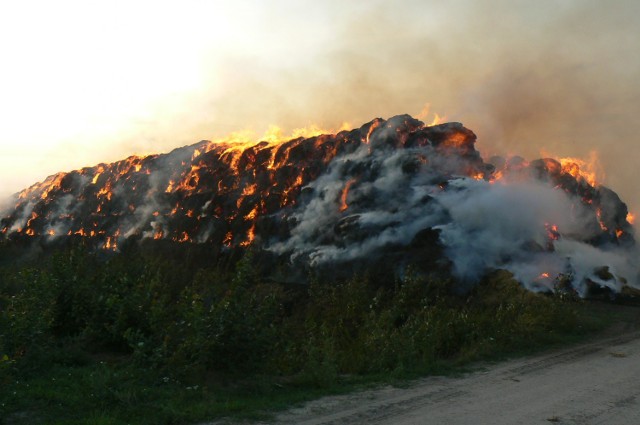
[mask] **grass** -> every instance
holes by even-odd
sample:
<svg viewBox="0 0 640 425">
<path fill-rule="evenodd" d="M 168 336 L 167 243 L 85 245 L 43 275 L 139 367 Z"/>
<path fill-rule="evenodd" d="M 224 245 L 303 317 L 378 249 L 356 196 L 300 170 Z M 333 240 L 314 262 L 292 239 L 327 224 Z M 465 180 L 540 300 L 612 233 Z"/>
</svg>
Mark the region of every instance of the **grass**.
<svg viewBox="0 0 640 425">
<path fill-rule="evenodd" d="M 534 294 L 522 288 L 509 273 L 496 270 L 466 294 L 456 293 L 456 283 L 445 275 L 427 276 L 409 273 L 401 280 L 379 276 L 357 276 L 345 281 L 313 281 L 307 285 L 291 286 L 263 280 L 250 254 L 229 266 L 194 264 L 126 253 L 104 261 L 85 251 L 75 249 L 61 252 L 35 264 L 0 267 L 0 424 L 192 424 L 223 417 L 239 420 L 267 419 L 275 412 L 324 395 L 342 393 L 379 384 L 398 384 L 426 375 L 458 373 L 478 361 L 492 361 L 575 342 L 615 324 L 618 330 L 637 326 L 640 308 L 579 300 L 565 290 L 552 295 Z"/>
<path fill-rule="evenodd" d="M 56 355 L 58 363 L 43 372 L 33 371 L 18 379 L 3 381 L 0 396 L 0 415 L 2 424 L 58 424 L 62 425 L 89 424 L 101 425 L 132 424 L 188 424 L 225 417 L 241 420 L 269 419 L 274 412 L 325 395 L 342 393 L 377 384 L 389 383 L 396 384 L 428 374 L 448 374 L 458 372 L 478 360 L 495 360 L 513 356 L 527 354 L 550 347 L 575 343 L 614 325 L 633 328 L 640 314 L 640 308 L 591 302 L 580 304 L 577 326 L 570 332 L 553 333 L 547 338 L 538 339 L 526 345 L 494 350 L 482 348 L 473 353 L 467 352 L 451 359 L 437 362 L 429 368 L 399 369 L 391 372 L 344 376 L 323 386 L 299 376 L 289 377 L 253 376 L 240 379 L 229 377 L 208 377 L 202 384 L 188 384 L 133 366 L 128 357 L 122 356 L 104 360 L 92 359 L 86 363 L 64 365 Z"/>
<path fill-rule="evenodd" d="M 0 400 L 0 410 L 4 424 L 173 424 L 185 424 L 225 416 L 241 419 L 253 420 L 269 418 L 269 413 L 327 394 L 334 394 L 352 390 L 367 380 L 353 379 L 326 388 L 308 387 L 294 383 L 282 384 L 270 377 L 254 377 L 251 381 L 240 384 L 211 382 L 207 385 L 188 385 L 168 378 L 150 379 L 145 371 L 135 369 L 123 364 L 108 364 L 101 362 L 83 366 L 54 367 L 45 374 L 5 383 Z"/>
</svg>

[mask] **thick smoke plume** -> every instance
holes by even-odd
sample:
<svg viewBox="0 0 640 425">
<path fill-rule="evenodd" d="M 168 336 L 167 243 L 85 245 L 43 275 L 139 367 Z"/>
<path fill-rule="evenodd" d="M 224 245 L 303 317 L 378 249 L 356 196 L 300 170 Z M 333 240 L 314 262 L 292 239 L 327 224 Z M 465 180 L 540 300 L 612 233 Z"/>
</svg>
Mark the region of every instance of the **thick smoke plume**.
<svg viewBox="0 0 640 425">
<path fill-rule="evenodd" d="M 398 259 L 398 251 L 418 264 L 433 264 L 433 258 L 420 258 L 415 247 L 426 244 L 434 248 L 429 252 L 443 252 L 452 273 L 464 284 L 473 284 L 491 269 L 507 269 L 530 290 L 574 289 L 583 296 L 600 287 L 617 292 L 626 284 L 635 285 L 639 273 L 632 260 L 635 244 L 627 207 L 613 191 L 597 184 L 573 162 L 560 162 L 548 158 L 528 162 L 521 158 L 492 158 L 486 163 L 475 148 L 476 135 L 458 123 L 429 126 L 405 114 L 388 120 L 376 119 L 355 130 L 276 143 L 242 144 L 203 142 L 166 154 L 126 160 L 53 176 L 20 193 L 15 206 L 0 223 L 0 231 L 9 239 L 26 237 L 53 240 L 58 237 L 89 238 L 101 248 L 117 250 L 124 240 L 153 238 L 185 243 L 209 243 L 219 249 L 253 246 L 267 250 L 303 267 L 346 266 L 353 262 Z"/>
</svg>

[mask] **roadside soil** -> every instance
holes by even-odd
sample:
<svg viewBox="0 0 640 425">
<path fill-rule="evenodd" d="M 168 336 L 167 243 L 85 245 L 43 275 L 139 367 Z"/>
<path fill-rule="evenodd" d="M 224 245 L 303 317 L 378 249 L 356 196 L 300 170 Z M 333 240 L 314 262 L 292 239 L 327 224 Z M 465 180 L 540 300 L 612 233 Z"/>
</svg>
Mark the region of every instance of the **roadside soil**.
<svg viewBox="0 0 640 425">
<path fill-rule="evenodd" d="M 406 388 L 385 387 L 342 396 L 326 397 L 280 414 L 276 418 L 275 423 L 308 425 L 331 424 L 392 424 L 396 425 L 427 424 L 640 424 L 640 326 L 627 322 L 614 325 L 604 333 L 584 343 L 532 356 L 479 367 L 476 371 L 457 377 L 430 377 L 415 382 Z"/>
</svg>

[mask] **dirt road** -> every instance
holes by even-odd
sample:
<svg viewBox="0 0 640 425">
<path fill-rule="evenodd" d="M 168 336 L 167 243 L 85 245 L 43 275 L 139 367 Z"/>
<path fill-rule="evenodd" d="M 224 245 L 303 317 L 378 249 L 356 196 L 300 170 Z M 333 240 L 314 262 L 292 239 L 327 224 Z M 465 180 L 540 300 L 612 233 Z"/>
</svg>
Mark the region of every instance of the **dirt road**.
<svg viewBox="0 0 640 425">
<path fill-rule="evenodd" d="M 279 415 L 275 423 L 308 425 L 325 424 L 548 424 L 640 424 L 640 332 L 627 332 L 621 335 L 605 337 L 570 348 L 490 366 L 485 369 L 458 378 L 438 377 L 424 379 L 407 388 L 385 388 L 348 395 L 324 398 Z"/>
</svg>

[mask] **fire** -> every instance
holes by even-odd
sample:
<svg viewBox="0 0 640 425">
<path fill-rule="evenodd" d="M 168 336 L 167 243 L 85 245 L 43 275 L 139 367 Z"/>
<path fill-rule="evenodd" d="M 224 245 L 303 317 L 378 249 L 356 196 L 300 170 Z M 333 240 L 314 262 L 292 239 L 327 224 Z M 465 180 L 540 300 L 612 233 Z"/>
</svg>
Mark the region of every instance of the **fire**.
<svg viewBox="0 0 640 425">
<path fill-rule="evenodd" d="M 498 170 L 491 174 L 489 181 L 492 185 L 493 184 L 497 181 L 499 181 L 503 179 L 504 177 L 504 170 Z"/>
<path fill-rule="evenodd" d="M 568 157 L 560 158 L 559 161 L 562 167 L 562 172 L 569 174 L 575 178 L 584 180 L 592 186 L 597 186 L 600 182 L 604 180 L 604 174 L 596 152 L 592 151 L 589 156 L 589 160 L 579 159 L 581 158 Z"/>
<path fill-rule="evenodd" d="M 247 239 L 239 244 L 243 247 L 249 246 L 254 240 L 255 238 L 255 223 L 254 223 L 247 233 Z"/>
<path fill-rule="evenodd" d="M 223 245 L 230 247 L 232 243 L 233 239 L 233 235 L 232 232 L 227 232 L 223 240 Z"/>
<path fill-rule="evenodd" d="M 421 111 L 416 116 L 417 119 L 424 121 L 428 118 L 431 112 L 431 107 L 430 103 L 426 103 Z M 440 116 L 438 113 L 434 113 L 434 115 L 431 121 L 427 126 L 432 126 L 440 124 L 446 121 L 448 119 L 444 116 Z"/>
<path fill-rule="evenodd" d="M 596 215 L 600 226 L 603 231 L 608 231 L 608 228 L 604 222 L 602 218 L 602 211 L 600 207 L 596 208 Z"/>
<path fill-rule="evenodd" d="M 104 187 L 100 189 L 96 195 L 98 198 L 102 197 L 106 197 L 107 200 L 110 201 L 112 197 L 112 186 L 111 181 L 107 181 L 107 182 Z"/>
<path fill-rule="evenodd" d="M 290 202 L 289 195 L 291 191 L 302 186 L 303 182 L 302 175 L 298 174 L 294 183 L 283 191 L 282 201 L 280 205 L 283 207 L 289 205 Z"/>
<path fill-rule="evenodd" d="M 33 185 L 29 188 L 21 192 L 18 196 L 19 199 L 22 200 L 26 199 L 32 196 L 38 196 L 37 194 L 39 193 L 39 199 L 44 200 L 48 198 L 50 193 L 59 189 L 62 180 L 66 174 L 64 173 L 57 173 L 57 174 L 50 176 L 41 183 L 37 183 Z"/>
<path fill-rule="evenodd" d="M 32 222 L 38 217 L 37 213 L 33 212 L 32 211 L 31 216 L 27 222 L 26 225 L 27 228 L 31 227 Z"/>
<path fill-rule="evenodd" d="M 257 204 L 248 214 L 244 216 L 244 219 L 247 220 L 254 220 L 257 216 L 258 208 Z"/>
<path fill-rule="evenodd" d="M 630 212 L 629 212 L 626 217 L 627 222 L 631 224 L 631 225 L 635 224 L 636 215 Z"/>
<path fill-rule="evenodd" d="M 557 240 L 560 238 L 560 234 L 557 225 L 553 225 L 548 223 L 545 223 L 545 227 L 547 232 L 547 236 L 549 240 L 554 241 L 552 240 Z"/>
<path fill-rule="evenodd" d="M 169 182 L 171 183 L 165 192 L 169 193 L 175 190 L 183 190 L 190 191 L 196 189 L 198 185 L 200 177 L 198 171 L 203 167 L 196 165 L 192 165 L 190 170 L 185 176 L 180 183 L 175 189 L 173 186 L 173 182 Z"/>
<path fill-rule="evenodd" d="M 355 182 L 355 179 L 350 179 L 345 185 L 340 198 L 341 205 L 340 208 L 340 212 L 344 212 L 348 207 L 347 201 L 348 193 L 351 187 Z"/>
<path fill-rule="evenodd" d="M 228 149 L 224 153 L 242 151 L 256 145 L 261 141 L 267 142 L 269 146 L 278 145 L 294 139 L 314 137 L 325 134 L 334 134 L 336 131 L 332 129 L 325 129 L 316 124 L 311 124 L 307 127 L 295 128 L 290 134 L 286 134 L 284 130 L 280 127 L 275 125 L 270 125 L 262 136 L 257 137 L 256 133 L 252 130 L 243 130 L 232 133 L 225 137 L 208 142 L 204 148 L 205 152 L 209 152 L 222 145 Z M 345 122 L 339 127 L 339 131 L 345 130 L 350 128 L 350 124 Z M 194 154 L 194 158 L 201 153 L 197 149 L 198 155 Z"/>
<path fill-rule="evenodd" d="M 179 238 L 176 239 L 176 241 L 182 243 L 191 241 L 190 240 L 189 235 L 185 232 L 182 232 Z"/>
<path fill-rule="evenodd" d="M 104 246 L 105 249 L 110 250 L 116 251 L 117 249 L 117 241 L 116 237 L 110 236 L 108 236 L 105 241 Z"/>
<path fill-rule="evenodd" d="M 459 149 L 467 147 L 468 140 L 466 136 L 462 133 L 455 133 L 450 137 L 445 140 L 441 145 L 442 147 L 447 148 L 454 148 Z"/>
<path fill-rule="evenodd" d="M 476 180 L 484 180 L 485 175 L 484 174 L 483 172 L 478 172 L 471 175 L 471 179 L 472 178 Z"/>
<path fill-rule="evenodd" d="M 597 217 L 603 231 L 621 237 L 628 229 L 625 224 L 601 218 L 600 198 L 582 182 L 595 185 L 600 174 L 597 158 L 593 153 L 590 161 L 568 158 L 543 160 L 534 170 L 525 160 L 506 159 L 503 164 L 497 161 L 493 172 L 474 149 L 475 135 L 462 126 L 446 125 L 433 129 L 427 127 L 440 123 L 444 118 L 430 112 L 427 104 L 419 116 L 425 125 L 405 116 L 395 122 L 376 119 L 353 131 L 338 133 L 313 124 L 305 128 L 296 128 L 287 135 L 281 127 L 270 126 L 260 138 L 250 131 L 240 131 L 220 139 L 183 148 L 179 155 L 156 161 L 154 156 L 144 157 L 133 156 L 112 164 L 102 164 L 75 172 L 56 174 L 20 193 L 17 208 L 21 210 L 0 226 L 3 233 L 16 232 L 29 235 L 58 235 L 52 229 L 61 229 L 62 234 L 99 238 L 106 249 L 115 249 L 123 240 L 116 228 L 122 228 L 123 235 L 183 242 L 210 240 L 228 247 L 253 244 L 260 231 L 280 226 L 270 221 L 274 216 L 286 219 L 300 200 L 315 196 L 314 180 L 319 179 L 337 156 L 349 154 L 363 146 L 371 155 L 378 154 L 376 149 L 407 148 L 416 153 L 407 164 L 407 174 L 421 172 L 445 157 L 460 157 L 462 165 L 456 171 L 454 178 L 465 177 L 494 183 L 501 180 L 506 185 L 521 172 L 529 178 L 530 171 L 541 172 L 559 189 L 569 191 L 563 182 L 578 180 L 584 202 Z M 370 170 L 356 167 L 341 173 L 330 200 L 334 211 L 353 213 L 368 202 L 354 202 L 357 187 L 367 188 Z M 557 225 L 544 223 L 547 245 L 552 251 L 554 241 L 561 237 Z M 454 188 L 448 175 L 441 180 L 433 179 L 433 190 Z M 383 129 L 393 143 L 370 144 Z M 628 213 L 627 222 L 633 223 L 635 215 Z M 340 130 L 350 127 L 344 123 Z"/>
<path fill-rule="evenodd" d="M 368 131 L 364 143 L 369 144 L 370 138 L 372 134 L 380 125 L 380 121 L 377 120 L 373 122 Z"/>
<path fill-rule="evenodd" d="M 104 171 L 104 167 L 102 166 L 98 166 L 96 173 L 93 178 L 92 180 L 92 184 L 97 184 L 98 180 Z"/>
<path fill-rule="evenodd" d="M 242 195 L 245 196 L 253 195 L 256 191 L 257 187 L 257 184 L 253 183 L 255 184 L 252 184 L 245 186 L 242 192 Z"/>
</svg>

